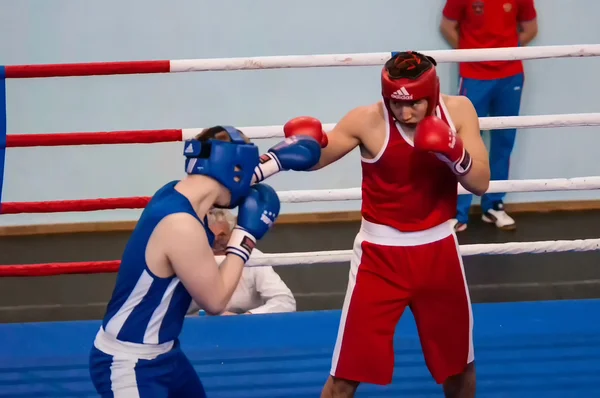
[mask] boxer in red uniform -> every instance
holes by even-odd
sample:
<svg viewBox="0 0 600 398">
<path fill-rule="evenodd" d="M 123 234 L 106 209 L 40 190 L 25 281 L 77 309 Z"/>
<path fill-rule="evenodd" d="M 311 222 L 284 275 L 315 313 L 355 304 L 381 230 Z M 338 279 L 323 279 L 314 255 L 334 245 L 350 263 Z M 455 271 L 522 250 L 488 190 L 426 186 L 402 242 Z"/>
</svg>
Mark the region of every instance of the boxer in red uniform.
<svg viewBox="0 0 600 398">
<path fill-rule="evenodd" d="M 298 117 L 285 124 L 284 131 L 288 141 L 307 135 L 315 138 L 323 146 L 319 162 L 312 170 L 326 167 L 359 146 L 362 160 L 362 225 L 354 243 L 348 286 L 334 351 L 330 376 L 323 389 L 322 397 L 353 397 L 360 382 L 384 385 L 391 383 L 394 367 L 393 337 L 396 327 L 406 307 L 410 306 L 415 318 L 426 363 L 435 381 L 441 384 L 447 397 L 473 397 L 475 392 L 475 374 L 472 335 L 473 322 L 469 295 L 458 245 L 451 220 L 455 216 L 458 183 L 474 194 L 481 195 L 488 189 L 490 178 L 488 154 L 480 135 L 478 117 L 472 104 L 466 97 L 441 95 L 434 59 L 415 52 L 402 52 L 394 55 L 383 67 L 381 79 L 383 101 L 351 110 L 328 135 L 323 133 L 321 122 L 311 117 Z M 263 160 L 261 180 L 279 170 L 267 155 Z"/>
</svg>

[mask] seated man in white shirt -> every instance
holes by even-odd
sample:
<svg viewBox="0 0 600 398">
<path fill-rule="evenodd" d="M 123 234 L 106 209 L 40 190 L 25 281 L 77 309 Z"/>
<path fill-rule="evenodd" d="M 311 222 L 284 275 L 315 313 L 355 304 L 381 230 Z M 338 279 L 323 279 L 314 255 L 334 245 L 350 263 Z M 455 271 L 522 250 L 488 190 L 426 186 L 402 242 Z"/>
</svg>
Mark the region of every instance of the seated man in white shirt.
<svg viewBox="0 0 600 398">
<path fill-rule="evenodd" d="M 271 266 L 244 267 L 240 281 L 226 309 L 221 315 L 256 314 L 283 312 L 296 312 L 296 301 L 291 291 Z M 213 249 L 214 255 L 225 255 L 225 250 L 236 221 L 235 217 L 229 210 L 214 208 L 208 212 L 209 227 L 215 235 Z M 190 310 L 197 313 L 198 308 L 193 302 Z M 253 254 L 260 251 L 255 248 Z"/>
</svg>

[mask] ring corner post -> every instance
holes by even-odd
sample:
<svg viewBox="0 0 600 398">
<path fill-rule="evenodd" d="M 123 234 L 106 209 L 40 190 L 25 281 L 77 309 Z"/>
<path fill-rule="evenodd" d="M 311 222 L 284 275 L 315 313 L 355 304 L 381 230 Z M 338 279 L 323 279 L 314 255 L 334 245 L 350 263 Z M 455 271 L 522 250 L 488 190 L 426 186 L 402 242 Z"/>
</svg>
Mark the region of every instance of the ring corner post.
<svg viewBox="0 0 600 398">
<path fill-rule="evenodd" d="M 2 212 L 2 201 L 3 185 L 5 173 L 5 157 L 7 141 L 7 118 L 6 95 L 6 72 L 4 66 L 0 66 L 0 215 Z"/>
</svg>

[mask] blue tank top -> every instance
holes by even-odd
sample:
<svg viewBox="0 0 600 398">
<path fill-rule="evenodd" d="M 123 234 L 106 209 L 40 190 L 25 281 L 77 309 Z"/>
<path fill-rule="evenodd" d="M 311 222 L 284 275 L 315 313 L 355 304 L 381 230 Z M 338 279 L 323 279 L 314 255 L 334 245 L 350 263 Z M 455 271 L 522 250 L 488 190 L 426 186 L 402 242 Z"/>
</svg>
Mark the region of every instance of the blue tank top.
<svg viewBox="0 0 600 398">
<path fill-rule="evenodd" d="M 204 226 L 210 246 L 214 241 L 214 235 L 207 226 L 207 220 L 200 220 L 187 198 L 174 189 L 178 181 L 172 181 L 156 192 L 142 213 L 124 251 L 113 294 L 108 304 L 102 326 L 106 333 L 121 341 L 142 344 L 160 344 L 176 340 L 181 331 L 184 319 L 191 303 L 191 297 L 179 279 L 175 276 L 164 278 L 155 276 L 147 266 L 145 258 L 146 249 L 149 239 L 158 223 L 168 215 L 176 213 L 187 213 L 192 215 Z"/>
</svg>

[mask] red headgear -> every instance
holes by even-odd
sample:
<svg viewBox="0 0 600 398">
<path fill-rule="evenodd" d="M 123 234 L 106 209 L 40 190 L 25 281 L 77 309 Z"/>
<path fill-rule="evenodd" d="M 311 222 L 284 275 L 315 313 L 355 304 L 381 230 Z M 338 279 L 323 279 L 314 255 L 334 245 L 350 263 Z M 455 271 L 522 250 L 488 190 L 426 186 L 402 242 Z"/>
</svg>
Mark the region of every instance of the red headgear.
<svg viewBox="0 0 600 398">
<path fill-rule="evenodd" d="M 427 115 L 433 115 L 439 102 L 440 88 L 439 79 L 436 72 L 436 63 L 434 59 L 423 55 L 419 53 L 411 51 L 397 54 L 387 61 L 382 70 L 382 95 L 385 100 L 414 101 L 425 99 L 428 101 Z M 393 69 L 391 74 L 389 69 Z"/>
</svg>

